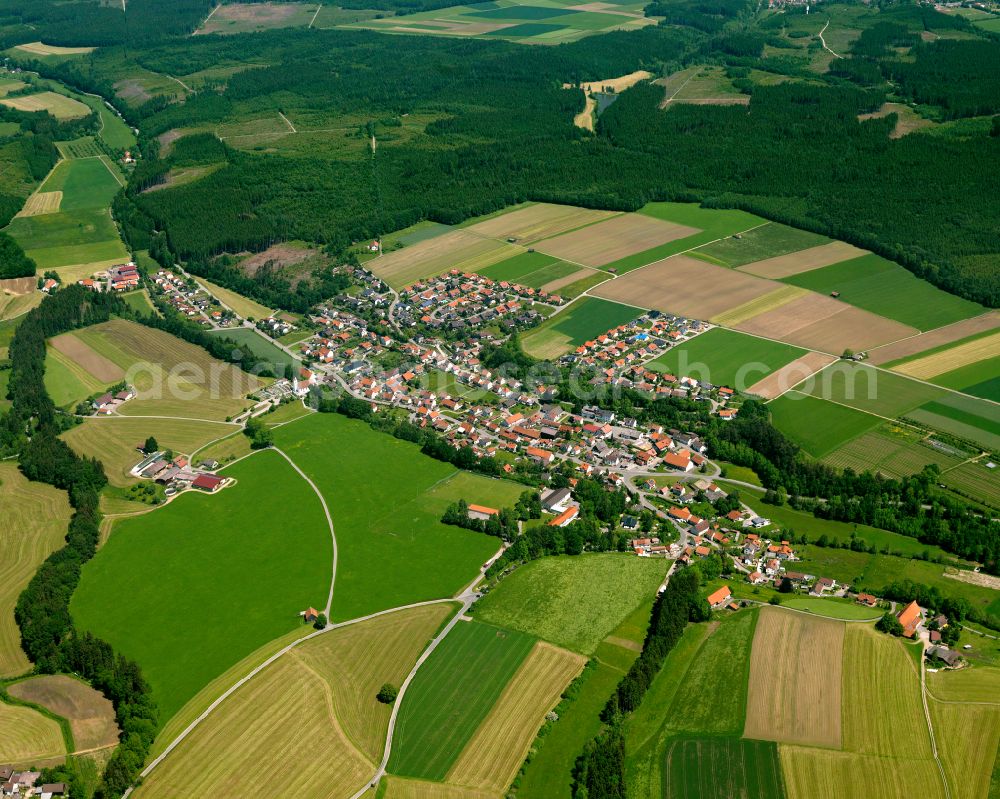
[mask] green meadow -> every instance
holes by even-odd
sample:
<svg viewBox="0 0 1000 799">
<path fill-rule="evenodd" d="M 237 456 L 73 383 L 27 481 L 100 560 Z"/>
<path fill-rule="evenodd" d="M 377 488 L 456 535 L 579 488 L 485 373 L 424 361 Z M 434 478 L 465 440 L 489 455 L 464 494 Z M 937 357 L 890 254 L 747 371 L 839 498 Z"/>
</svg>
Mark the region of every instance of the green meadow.
<svg viewBox="0 0 1000 799">
<path fill-rule="evenodd" d="M 16 217 L 5 231 L 14 238 L 36 262 L 40 271 L 73 264 L 91 263 L 127 257 L 128 253 L 118 236 L 115 226 L 107 209 L 83 209 L 29 217 Z"/>
<path fill-rule="evenodd" d="M 522 285 L 538 289 L 552 281 L 582 271 L 580 266 L 567 263 L 549 255 L 535 251 L 536 252 L 526 252 L 480 270 L 480 274 L 495 280 L 516 282 Z"/>
<path fill-rule="evenodd" d="M 743 799 L 783 799 L 786 795 L 777 743 L 767 741 L 745 740 L 738 737 L 680 738 L 671 744 L 666 756 L 670 765 L 663 795 L 675 799 L 701 799 L 730 797 L 734 786 L 739 786 L 739 796 Z"/>
<path fill-rule="evenodd" d="M 297 369 L 300 365 L 300 362 L 253 330 L 242 328 L 223 329 L 212 331 L 212 335 L 219 337 L 233 340 L 242 348 L 244 347 L 254 353 L 257 357 L 265 359 L 273 366 L 273 370 L 276 376 L 283 376 L 285 368 L 290 365 Z"/>
<path fill-rule="evenodd" d="M 44 192 L 62 191 L 63 195 L 59 211 L 73 211 L 109 207 L 114 197 L 121 188 L 121 184 L 112 172 L 103 157 L 89 157 L 65 160 L 59 163 L 42 185 L 39 191 Z"/>
<path fill-rule="evenodd" d="M 784 278 L 784 282 L 824 294 L 836 291 L 844 302 L 914 327 L 920 330 L 929 330 L 980 314 L 985 310 L 982 306 L 950 294 L 915 276 L 900 265 L 874 254 L 870 254 Z"/>
<path fill-rule="evenodd" d="M 406 693 L 399 711 L 388 769 L 393 774 L 433 780 L 442 780 L 478 727 L 487 716 L 508 683 L 534 646 L 535 638 L 475 621 L 458 623 L 424 663 Z"/>
<path fill-rule="evenodd" d="M 523 336 L 522 343 L 527 353 L 539 358 L 555 358 L 619 325 L 632 321 L 645 312 L 641 309 L 602 299 L 586 296 L 577 300 L 564 310 L 558 312 L 540 325 Z"/>
<path fill-rule="evenodd" d="M 712 383 L 745 390 L 755 383 L 799 357 L 805 355 L 807 351 L 784 343 L 767 340 L 721 328 L 715 328 L 675 347 L 648 365 L 651 370 L 682 375 L 698 376 L 703 374 L 705 379 Z"/>
<path fill-rule="evenodd" d="M 831 239 L 814 233 L 776 223 L 768 223 L 742 234 L 739 239 L 731 237 L 706 245 L 691 253 L 694 256 L 715 264 L 732 268 L 767 259 L 830 243 Z"/>
<path fill-rule="evenodd" d="M 108 541 L 85 567 L 70 609 L 76 625 L 110 642 L 117 651 L 137 661 L 152 686 L 162 724 L 207 683 L 253 651 L 302 624 L 297 614 L 307 606 L 324 607 L 330 586 L 332 547 L 328 527 L 317 496 L 277 452 L 261 452 L 221 472 L 238 482 L 212 496 L 195 491 L 182 494 L 163 509 L 117 522 Z"/>
<path fill-rule="evenodd" d="M 498 539 L 439 522 L 447 506 L 460 497 L 472 503 L 496 507 L 511 506 L 525 487 L 513 483 L 460 472 L 450 465 L 424 456 L 416 445 L 372 430 L 367 424 L 335 414 L 315 414 L 274 430 L 275 441 L 317 485 L 326 498 L 336 527 L 339 558 L 332 617 L 339 621 L 414 602 L 451 596 L 471 582 L 478 575 L 481 564 L 499 549 Z M 458 481 L 455 491 L 448 488 L 451 481 Z"/>
<path fill-rule="evenodd" d="M 813 457 L 821 458 L 835 450 L 845 442 L 879 425 L 881 421 L 878 417 L 847 407 L 794 391 L 790 391 L 768 404 L 774 425 Z"/>
<path fill-rule="evenodd" d="M 669 562 L 661 559 L 636 558 L 631 554 L 595 554 L 542 558 L 522 566 L 504 580 L 475 606 L 476 619 L 527 633 L 574 651 L 589 654 L 645 599 L 653 596 L 664 578 Z"/>
</svg>

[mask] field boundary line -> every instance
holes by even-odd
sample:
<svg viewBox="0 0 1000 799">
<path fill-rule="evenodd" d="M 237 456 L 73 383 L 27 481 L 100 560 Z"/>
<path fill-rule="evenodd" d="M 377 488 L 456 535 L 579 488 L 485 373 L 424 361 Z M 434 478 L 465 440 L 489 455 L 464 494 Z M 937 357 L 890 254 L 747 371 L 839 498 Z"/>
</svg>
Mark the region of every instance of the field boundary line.
<svg viewBox="0 0 1000 799">
<path fill-rule="evenodd" d="M 319 13 L 322 8 L 322 3 L 319 3 L 315 12 L 307 28 L 307 29 L 311 29 Z"/>
<path fill-rule="evenodd" d="M 282 449 L 275 447 L 270 448 L 283 457 L 314 491 L 320 502 L 328 524 L 333 548 L 332 559 L 332 573 L 330 587 L 327 601 L 324 611 L 328 619 L 331 610 L 337 573 L 338 557 L 338 550 L 335 530 L 333 520 L 325 498 L 316 485 L 294 461 Z"/>
<path fill-rule="evenodd" d="M 104 154 L 99 156 L 91 156 L 98 158 L 101 162 L 107 169 L 112 175 L 118 184 L 123 188 L 126 184 L 119 177 L 115 172 L 108 161 L 107 157 Z"/>
</svg>

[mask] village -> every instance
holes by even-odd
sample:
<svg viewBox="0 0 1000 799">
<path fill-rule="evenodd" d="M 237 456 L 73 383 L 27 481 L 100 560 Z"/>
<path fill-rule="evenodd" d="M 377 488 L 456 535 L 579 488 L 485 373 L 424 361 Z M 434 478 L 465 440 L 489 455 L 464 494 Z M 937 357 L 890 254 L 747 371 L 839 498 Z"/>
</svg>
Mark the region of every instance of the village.
<svg viewBox="0 0 1000 799">
<path fill-rule="evenodd" d="M 62 783 L 39 783 L 41 772 L 33 770 L 17 770 L 9 766 L 0 766 L 0 797 L 17 797 L 17 799 L 53 799 L 68 795 L 66 785 Z"/>
</svg>

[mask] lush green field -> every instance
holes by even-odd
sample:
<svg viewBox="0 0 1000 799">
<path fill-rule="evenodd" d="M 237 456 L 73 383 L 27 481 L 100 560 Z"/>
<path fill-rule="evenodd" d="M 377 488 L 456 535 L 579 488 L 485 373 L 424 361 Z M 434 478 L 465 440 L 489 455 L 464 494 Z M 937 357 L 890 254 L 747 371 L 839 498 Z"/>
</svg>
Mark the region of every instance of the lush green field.
<svg viewBox="0 0 1000 799">
<path fill-rule="evenodd" d="M 115 259 L 127 260 L 128 253 L 118 236 L 117 231 L 107 209 L 94 209 L 90 208 L 36 216 L 16 217 L 5 231 L 13 237 L 37 263 L 40 271 L 70 265 L 108 261 Z"/>
<path fill-rule="evenodd" d="M 55 168 L 40 188 L 40 192 L 62 191 L 63 196 L 59 207 L 60 211 L 73 211 L 87 209 L 107 208 L 122 186 L 102 157 L 88 157 L 64 160 Z"/>
<path fill-rule="evenodd" d="M 956 466 L 963 460 L 962 456 L 941 450 L 923 442 L 924 434 L 909 428 L 890 423 L 886 423 L 878 428 L 849 441 L 826 456 L 825 461 L 840 468 L 852 468 L 858 472 L 867 471 L 878 472 L 891 477 L 901 477 L 919 473 L 926 464 L 936 464 L 943 470 Z"/>
<path fill-rule="evenodd" d="M 286 366 L 290 365 L 297 369 L 301 366 L 300 362 L 253 330 L 242 328 L 237 328 L 212 331 L 213 335 L 234 340 L 241 347 L 245 347 L 259 357 L 265 359 L 271 364 L 274 376 L 284 377 Z"/>
<path fill-rule="evenodd" d="M 973 497 L 996 508 L 1000 507 L 1000 468 L 995 466 L 992 469 L 986 466 L 987 460 L 983 459 L 974 463 L 965 463 L 944 473 L 941 477 L 941 482 L 963 494 Z"/>
<path fill-rule="evenodd" d="M 582 270 L 580 266 L 567 263 L 549 255 L 535 251 L 522 254 L 480 270 L 480 274 L 498 281 L 510 281 L 538 289 L 551 281 L 571 275 Z"/>
<path fill-rule="evenodd" d="M 539 358 L 555 358 L 617 326 L 635 319 L 643 313 L 642 309 L 588 296 L 578 300 L 523 336 L 522 341 L 525 351 L 529 354 Z"/>
<path fill-rule="evenodd" d="M 533 647 L 536 639 L 523 634 L 476 622 L 459 622 L 418 671 L 403 700 L 398 717 L 389 769 L 394 774 L 437 780 L 443 779 L 479 725 L 486 717 L 510 680 Z"/>
<path fill-rule="evenodd" d="M 971 441 L 989 450 L 995 451 L 1000 450 L 1000 415 L 997 414 L 996 405 L 965 395 L 945 392 L 935 400 L 907 413 L 906 416 L 918 422 Z"/>
<path fill-rule="evenodd" d="M 785 791 L 777 744 L 773 742 L 755 741 L 726 737 L 694 738 L 676 740 L 666 752 L 664 770 L 668 777 L 663 796 L 673 799 L 731 799 L 734 795 L 747 799 L 784 799 Z"/>
<path fill-rule="evenodd" d="M 745 610 L 724 618 L 719 626 L 704 643 L 688 671 L 685 680 L 697 689 L 691 692 L 682 692 L 675 697 L 668 715 L 667 725 L 675 734 L 695 736 L 706 735 L 740 735 L 744 725 L 749 658 L 758 611 Z"/>
<path fill-rule="evenodd" d="M 204 685 L 251 652 L 303 623 L 296 614 L 308 606 L 324 607 L 329 589 L 332 549 L 328 527 L 318 499 L 305 481 L 277 453 L 261 452 L 223 472 L 239 482 L 215 495 L 187 492 L 162 509 L 118 522 L 108 542 L 85 567 L 70 610 L 77 625 L 111 642 L 117 651 L 138 661 L 153 688 L 162 724 Z"/>
<path fill-rule="evenodd" d="M 782 600 L 782 607 L 806 611 L 828 618 L 848 620 L 875 620 L 881 617 L 883 611 L 862 606 L 847 600 L 838 600 L 808 596 L 796 596 Z"/>
<path fill-rule="evenodd" d="M 857 258 L 783 278 L 784 282 L 825 294 L 836 291 L 840 293 L 840 299 L 853 305 L 922 330 L 929 330 L 980 314 L 985 310 L 982 306 L 948 293 L 917 277 L 899 265 L 873 254 Z"/>
<path fill-rule="evenodd" d="M 666 573 L 670 561 L 640 558 L 624 554 L 609 553 L 541 558 L 525 565 L 506 578 L 475 607 L 476 619 L 522 631 L 575 651 L 588 654 L 645 600 L 654 596 Z"/>
<path fill-rule="evenodd" d="M 460 495 L 469 502 L 494 507 L 510 506 L 524 489 L 521 485 L 458 472 L 451 466 L 422 455 L 416 445 L 376 432 L 361 422 L 335 414 L 316 414 L 274 430 L 275 441 L 322 490 L 336 525 L 339 556 L 338 572 L 332 617 L 347 619 L 421 600 L 450 596 L 475 579 L 483 562 L 499 548 L 499 540 L 439 522 L 446 507 Z"/>
<path fill-rule="evenodd" d="M 990 359 L 955 369 L 936 376 L 931 379 L 935 384 L 961 391 L 975 396 L 1000 402 L 1000 359 Z"/>
<path fill-rule="evenodd" d="M 766 221 L 744 211 L 707 209 L 694 204 L 667 202 L 655 202 L 645 205 L 639 212 L 658 219 L 697 228 L 700 232 L 627 257 L 605 265 L 604 269 L 614 269 L 620 274 L 681 252 L 689 250 L 755 227 Z"/>
<path fill-rule="evenodd" d="M 881 421 L 878 417 L 853 409 L 794 391 L 790 391 L 768 404 L 774 425 L 812 456 L 821 458 L 827 455 L 851 439 L 876 427 Z"/>
<path fill-rule="evenodd" d="M 775 223 L 770 223 L 743 233 L 739 239 L 730 237 L 702 247 L 691 254 L 695 256 L 716 264 L 732 268 L 829 243 L 830 239 L 821 235 Z"/>
<path fill-rule="evenodd" d="M 717 385 L 724 385 L 743 391 L 788 363 L 806 354 L 806 351 L 790 345 L 758 338 L 722 328 L 715 328 L 671 349 L 648 365 L 651 370 L 670 373 L 680 376 L 694 376 Z"/>
</svg>

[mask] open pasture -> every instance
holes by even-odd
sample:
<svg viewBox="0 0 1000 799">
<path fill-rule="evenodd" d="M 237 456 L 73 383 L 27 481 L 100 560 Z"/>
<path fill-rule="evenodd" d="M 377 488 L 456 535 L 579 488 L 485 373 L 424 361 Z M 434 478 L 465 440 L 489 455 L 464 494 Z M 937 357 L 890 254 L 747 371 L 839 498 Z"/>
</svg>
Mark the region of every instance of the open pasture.
<svg viewBox="0 0 1000 799">
<path fill-rule="evenodd" d="M 8 689 L 11 696 L 43 707 L 68 721 L 72 732 L 76 751 L 110 747 L 118 742 L 118 732 L 114 709 L 111 702 L 98 691 L 78 679 L 65 675 L 41 675 L 13 684 Z"/>
<path fill-rule="evenodd" d="M 594 290 L 594 295 L 640 307 L 649 308 L 698 319 L 706 319 L 720 316 L 731 309 L 769 293 L 777 287 L 771 282 L 745 275 L 686 256 L 679 255 L 655 263 L 608 282 Z"/>
<path fill-rule="evenodd" d="M 963 343 L 976 337 L 988 334 L 1000 327 L 1000 311 L 990 311 L 979 316 L 964 320 L 894 343 L 873 349 L 869 355 L 871 363 L 878 365 L 886 365 L 893 366 L 917 356 L 933 354 L 957 343 Z"/>
<path fill-rule="evenodd" d="M 806 354 L 788 363 L 757 382 L 748 388 L 747 392 L 768 400 L 774 399 L 836 360 L 834 356 L 816 352 L 807 352 Z"/>
<path fill-rule="evenodd" d="M 698 233 L 698 229 L 657 219 L 643 214 L 623 214 L 572 232 L 565 233 L 540 242 L 535 246 L 538 250 L 570 262 L 593 267 L 602 267 L 626 257 Z"/>
<path fill-rule="evenodd" d="M 0 738 L 0 761 L 7 765 L 30 767 L 39 761 L 54 758 L 59 758 L 67 752 L 61 729 L 58 722 L 30 708 L 8 704 L 0 700 L 0 730 L 4 731 Z"/>
<path fill-rule="evenodd" d="M 782 432 L 815 458 L 823 458 L 855 437 L 877 426 L 881 422 L 879 418 L 855 409 L 833 403 L 795 391 L 790 391 L 768 404 L 773 422 Z"/>
<path fill-rule="evenodd" d="M 198 282 L 204 285 L 223 305 L 227 306 L 244 319 L 260 320 L 271 316 L 275 311 L 253 300 L 202 278 L 198 278 Z"/>
<path fill-rule="evenodd" d="M 149 436 L 153 436 L 162 450 L 170 449 L 176 454 L 189 455 L 210 442 L 228 435 L 237 430 L 236 426 L 219 422 L 207 422 L 194 419 L 171 419 L 115 417 L 96 417 L 87 419 L 62 435 L 63 440 L 78 454 L 85 457 L 94 457 L 102 462 L 111 485 L 123 487 L 138 482 L 130 474 L 130 470 L 144 457 L 137 449 Z"/>
<path fill-rule="evenodd" d="M 841 739 L 841 669 L 845 623 L 767 607 L 761 609 L 754 634 L 744 734 L 746 738 L 786 742 L 840 749 Z"/>
<path fill-rule="evenodd" d="M 992 705 L 958 704 L 947 704 L 932 700 L 929 704 L 940 756 L 953 799 L 980 799 L 991 794 L 990 787 L 1000 740 L 1000 704 L 997 700 L 999 695 L 995 693 L 991 697 Z"/>
<path fill-rule="evenodd" d="M 869 471 L 896 478 L 918 474 L 926 464 L 937 464 L 943 471 L 961 463 L 959 456 L 922 442 L 924 437 L 913 429 L 887 424 L 849 441 L 826 456 L 824 460 L 832 465 L 842 468 L 851 468 L 858 472 Z"/>
<path fill-rule="evenodd" d="M 746 740 L 731 737 L 701 738 L 676 739 L 667 751 L 664 766 L 666 777 L 662 796 L 666 799 L 731 799 L 736 796 L 745 799 L 782 799 L 786 796 L 783 775 L 777 746 L 773 742 Z"/>
<path fill-rule="evenodd" d="M 521 631 L 584 654 L 589 654 L 645 599 L 654 595 L 666 574 L 667 561 L 636 558 L 630 555 L 606 553 L 544 558 L 527 563 L 505 579 L 476 605 L 475 617 L 483 621 Z"/>
<path fill-rule="evenodd" d="M 858 755 L 854 753 L 781 744 L 779 750 L 788 799 L 809 799 L 819 794 L 835 796 L 863 796 L 869 799 L 895 799 L 917 796 L 927 799 L 945 799 L 939 772 L 932 759 L 905 759 Z"/>
<path fill-rule="evenodd" d="M 489 714 L 475 732 L 448 773 L 445 782 L 491 791 L 498 795 L 503 793 L 516 775 L 547 713 L 558 703 L 561 693 L 584 666 L 587 658 L 539 641 L 513 676 Z"/>
<path fill-rule="evenodd" d="M 784 278 L 786 282 L 823 294 L 839 293 L 840 300 L 854 306 L 924 331 L 932 329 L 981 314 L 984 310 L 983 306 L 950 294 L 915 276 L 900 265 L 873 254 L 867 254 L 827 266 Z"/>
<path fill-rule="evenodd" d="M 54 168 L 40 188 L 40 193 L 61 192 L 59 210 L 66 211 L 107 208 L 121 188 L 118 178 L 101 156 L 63 160 Z"/>
<path fill-rule="evenodd" d="M 495 507 L 511 506 L 523 486 L 457 471 L 454 467 L 423 455 L 415 445 L 372 430 L 368 425 L 336 414 L 315 414 L 274 430 L 275 441 L 319 487 L 329 505 L 336 526 L 339 556 L 337 582 L 332 611 L 333 619 L 348 619 L 409 603 L 452 596 L 475 579 L 483 562 L 496 552 L 500 543 L 494 538 L 439 522 L 445 509 L 460 496 L 472 503 Z"/>
<path fill-rule="evenodd" d="M 9 677 L 24 673 L 31 666 L 20 645 L 20 633 L 14 619 L 14 610 L 18 597 L 45 558 L 62 545 L 70 515 L 67 494 L 42 483 L 30 482 L 22 475 L 13 461 L 0 462 L 0 505 L 3 509 L 3 529 L 0 533 L 0 677 Z"/>
<path fill-rule="evenodd" d="M 318 9 L 319 4 L 303 3 L 282 3 L 266 2 L 238 3 L 221 4 L 212 12 L 194 35 L 250 33 L 290 27 L 307 27 Z"/>
<path fill-rule="evenodd" d="M 863 255 L 866 252 L 844 242 L 827 240 L 828 243 L 817 243 L 814 239 L 813 246 L 777 253 L 738 265 L 742 271 L 769 279 L 783 279 Z M 817 235 L 796 230 L 801 237 Z M 808 239 L 788 236 L 788 239 L 798 238 L 800 243 L 805 243 Z M 757 230 L 746 233 L 744 237 L 751 237 Z M 765 231 L 769 228 L 760 228 L 758 230 Z"/>
<path fill-rule="evenodd" d="M 477 272 L 489 266 L 517 255 L 522 251 L 509 244 L 473 234 L 464 230 L 453 230 L 446 233 L 385 254 L 366 263 L 366 267 L 391 286 L 399 289 L 426 277 L 432 277 L 452 269 L 464 272 Z"/>
<path fill-rule="evenodd" d="M 930 742 L 921 702 L 919 678 L 911 658 L 900 641 L 877 632 L 868 625 L 847 625 L 844 641 L 843 676 L 843 746 L 845 750 L 872 756 L 931 759 Z"/>
<path fill-rule="evenodd" d="M 500 239 L 516 239 L 518 244 L 528 245 L 541 240 L 602 221 L 618 214 L 611 211 L 596 210 L 544 203 L 537 203 L 475 223 L 466 229 L 483 236 Z"/>
<path fill-rule="evenodd" d="M 756 263 L 792 253 L 796 253 L 831 243 L 827 237 L 777 223 L 769 223 L 735 236 L 731 236 L 693 251 L 693 255 L 718 265 L 732 268 Z M 745 270 L 763 277 L 776 277 L 751 270 Z"/>
<path fill-rule="evenodd" d="M 275 452 L 261 452 L 221 472 L 238 482 L 213 496 L 189 491 L 172 500 L 166 508 L 117 521 L 109 540 L 86 566 L 70 607 L 76 625 L 109 641 L 117 650 L 139 662 L 153 690 L 163 724 L 209 681 L 254 650 L 303 623 L 297 614 L 307 606 L 324 607 L 329 590 L 332 552 L 329 530 L 316 496 L 305 481 Z"/>
<path fill-rule="evenodd" d="M 46 111 L 58 120 L 64 120 L 81 118 L 86 116 L 92 112 L 85 104 L 64 95 L 49 91 L 45 91 L 34 94 L 0 98 L 0 104 L 20 111 L 31 112 Z"/>
<path fill-rule="evenodd" d="M 524 334 L 521 340 L 526 353 L 537 358 L 552 359 L 564 354 L 611 329 L 635 319 L 642 314 L 642 309 L 601 299 L 588 295 L 577 300 L 564 310 L 558 312 L 537 327 Z"/>
<path fill-rule="evenodd" d="M 109 265 L 128 261 L 128 252 L 120 239 L 116 228 L 107 209 L 91 208 L 40 215 L 15 217 L 5 231 L 13 237 L 36 263 L 40 271 L 56 270 L 64 282 L 73 282 L 101 268 L 98 264 L 102 262 Z M 74 266 L 83 267 L 67 275 L 61 268 Z"/>
<path fill-rule="evenodd" d="M 789 290 L 801 292 L 797 297 L 793 292 L 783 296 L 783 302 L 774 307 L 760 309 L 738 321 L 726 320 L 720 322 L 749 333 L 780 340 L 805 348 L 838 355 L 845 349 L 859 351 L 915 334 L 915 329 L 846 304 L 832 298 L 789 286 Z"/>
<path fill-rule="evenodd" d="M 503 694 L 505 689 L 537 643 L 533 637 L 474 621 L 458 623 L 425 662 L 408 688 L 397 718 L 394 743 L 388 769 L 393 774 L 442 781 Z"/>
<path fill-rule="evenodd" d="M 137 397 L 120 407 L 120 415 L 158 415 L 207 419 L 220 421 L 243 410 L 248 404 L 244 397 L 262 386 L 261 381 L 231 365 L 213 359 L 201 348 L 183 341 L 167 333 L 124 320 L 113 320 L 69 334 L 124 371 L 126 380 L 136 388 Z"/>
<path fill-rule="evenodd" d="M 687 670 L 684 681 L 691 689 L 679 691 L 674 698 L 667 716 L 666 727 L 675 734 L 683 736 L 720 735 L 741 735 L 744 727 L 747 704 L 747 691 L 753 639 L 758 613 L 752 609 L 725 618 L 704 642 Z"/>
<path fill-rule="evenodd" d="M 670 373 L 680 376 L 694 376 L 717 385 L 728 386 L 741 391 L 789 363 L 805 355 L 805 351 L 782 343 L 765 340 L 722 328 L 714 328 L 672 348 L 648 365 L 651 370 Z"/>
</svg>

